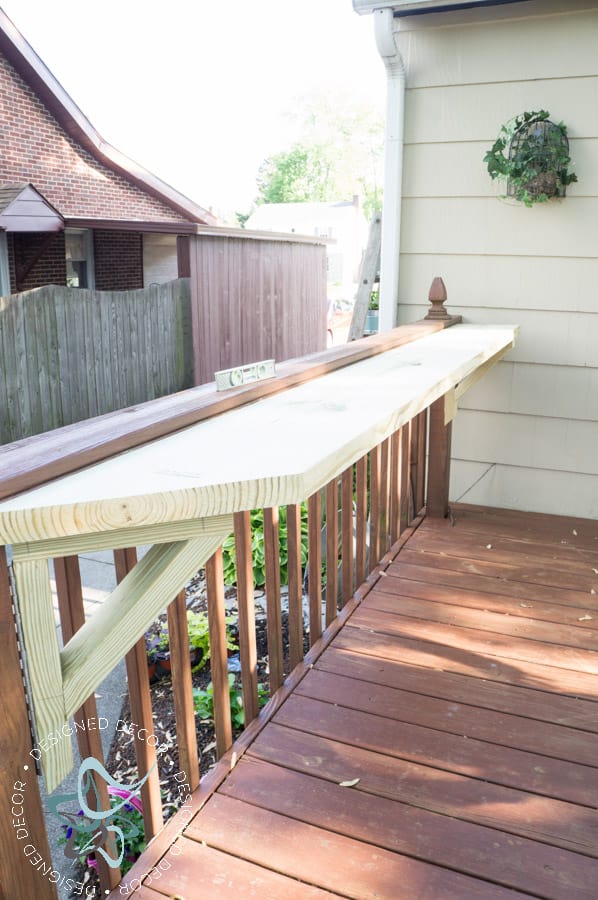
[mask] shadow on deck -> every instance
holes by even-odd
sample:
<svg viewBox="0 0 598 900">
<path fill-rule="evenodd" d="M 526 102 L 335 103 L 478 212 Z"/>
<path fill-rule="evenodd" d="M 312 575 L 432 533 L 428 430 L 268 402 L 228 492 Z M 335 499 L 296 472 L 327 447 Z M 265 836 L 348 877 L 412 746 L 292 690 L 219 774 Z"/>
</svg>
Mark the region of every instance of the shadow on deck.
<svg viewBox="0 0 598 900">
<path fill-rule="evenodd" d="M 152 872 L 134 896 L 144 900 L 238 897 L 299 898 L 331 896 L 400 898 L 503 898 L 520 895 L 547 898 L 596 898 L 598 891 L 598 630 L 598 525 L 590 521 L 458 506 L 451 520 L 427 519 L 411 534 L 364 598 L 346 609 L 350 614 L 312 665 L 300 667 L 271 704 L 270 713 L 253 723 L 183 809 L 156 839 L 113 896 L 121 896 L 133 877 Z"/>
</svg>

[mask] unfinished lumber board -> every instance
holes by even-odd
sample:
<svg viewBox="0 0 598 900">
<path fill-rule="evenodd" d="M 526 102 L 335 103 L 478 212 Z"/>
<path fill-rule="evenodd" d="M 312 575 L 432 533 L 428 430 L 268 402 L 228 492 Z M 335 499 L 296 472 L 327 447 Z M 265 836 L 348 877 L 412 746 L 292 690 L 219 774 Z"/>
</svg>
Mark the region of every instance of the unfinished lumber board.
<svg viewBox="0 0 598 900">
<path fill-rule="evenodd" d="M 60 654 L 57 637 L 47 560 L 26 560 L 13 563 L 22 631 L 26 649 L 25 658 L 34 710 L 39 754 L 46 781 L 46 789 L 50 794 L 74 765 L 70 739 L 58 739 L 54 745 L 48 744 L 67 722 L 68 716 L 65 711 Z M 75 712 L 87 698 L 92 691 L 87 691 L 70 710 L 69 715 Z M 28 597 L 35 597 L 35 603 L 26 602 Z"/>
<path fill-rule="evenodd" d="M 516 327 L 459 325 L 299 386 L 196 425 L 0 503 L 0 540 L 17 543 L 127 528 L 133 523 L 144 526 L 302 501 L 331 480 L 485 362 L 511 345 Z M 239 453 L 238 434 L 259 434 L 260 440 L 247 442 Z"/>
<path fill-rule="evenodd" d="M 0 640 L 2 644 L 2 685 L 0 689 L 2 708 L 2 730 L 0 734 L 0 807 L 5 810 L 13 810 L 21 815 L 3 815 L 0 827 L 0 840 L 2 859 L 2 867 L 0 892 L 5 900 L 28 900 L 33 897 L 43 900 L 56 900 L 55 887 L 29 864 L 23 865 L 22 841 L 18 841 L 15 821 L 25 820 L 28 830 L 27 839 L 33 843 L 42 857 L 47 860 L 51 858 L 38 782 L 34 766 L 28 755 L 31 749 L 30 727 L 14 619 L 7 561 L 5 549 L 0 547 Z M 21 801 L 22 807 L 16 806 Z"/>
<path fill-rule="evenodd" d="M 117 586 L 91 620 L 77 632 L 60 653 L 64 682 L 65 714 L 70 715 L 112 669 L 145 631 L 152 622 L 223 542 L 233 528 L 231 519 L 227 530 L 215 536 L 199 537 L 188 541 L 154 546 Z"/>
<path fill-rule="evenodd" d="M 214 535 L 220 533 L 228 527 L 230 521 L 229 517 L 214 516 L 207 518 L 190 519 L 179 522 L 173 521 L 146 526 L 139 524 L 115 531 L 105 532 L 100 531 L 82 535 L 75 535 L 60 538 L 13 545 L 13 560 L 53 558 L 60 554 L 74 555 L 108 549 L 113 550 L 126 549 L 130 547 L 186 540 L 201 535 Z"/>
<path fill-rule="evenodd" d="M 279 364 L 275 378 L 218 393 L 213 383 L 143 403 L 0 447 L 0 498 L 10 496 L 132 448 L 174 432 L 202 420 L 273 394 L 327 373 L 444 329 L 451 323 L 439 321 L 422 321 L 409 325 L 404 325 L 389 332 Z"/>
</svg>

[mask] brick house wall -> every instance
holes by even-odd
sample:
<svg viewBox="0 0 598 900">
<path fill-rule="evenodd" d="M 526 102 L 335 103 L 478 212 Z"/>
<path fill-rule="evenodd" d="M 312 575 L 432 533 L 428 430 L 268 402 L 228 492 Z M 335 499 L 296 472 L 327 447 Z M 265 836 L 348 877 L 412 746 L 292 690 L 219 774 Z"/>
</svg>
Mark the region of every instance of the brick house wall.
<svg viewBox="0 0 598 900">
<path fill-rule="evenodd" d="M 190 220 L 104 164 L 68 134 L 49 110 L 5 57 L 0 54 L 0 185 L 31 183 L 65 219 L 114 220 L 188 224 Z M 11 292 L 25 291 L 48 284 L 66 285 L 65 234 L 56 234 L 50 239 L 46 233 L 14 233 L 8 235 L 8 257 Z M 101 290 L 124 290 L 142 288 L 144 283 L 142 232 L 93 230 L 95 287 Z M 34 265 L 29 265 L 38 255 L 43 244 L 43 253 Z"/>
<path fill-rule="evenodd" d="M 131 290 L 143 287 L 143 258 L 142 235 L 134 232 L 103 231 L 97 230 L 94 235 L 95 288 L 99 290 Z"/>
<path fill-rule="evenodd" d="M 169 207 L 109 169 L 97 160 L 66 133 L 34 93 L 5 59 L 0 56 L 0 183 L 6 184 L 31 182 L 62 215 L 95 218 L 134 219 L 161 221 L 181 221 L 181 217 Z"/>
<path fill-rule="evenodd" d="M 34 234 L 8 234 L 7 237 L 11 292 L 30 290 L 48 284 L 64 285 L 66 281 L 65 241 L 64 232 L 53 233 L 41 257 L 31 268 L 21 283 L 17 286 L 16 269 L 21 267 L 27 263 L 33 253 L 48 240 L 48 235 L 44 233 Z"/>
</svg>

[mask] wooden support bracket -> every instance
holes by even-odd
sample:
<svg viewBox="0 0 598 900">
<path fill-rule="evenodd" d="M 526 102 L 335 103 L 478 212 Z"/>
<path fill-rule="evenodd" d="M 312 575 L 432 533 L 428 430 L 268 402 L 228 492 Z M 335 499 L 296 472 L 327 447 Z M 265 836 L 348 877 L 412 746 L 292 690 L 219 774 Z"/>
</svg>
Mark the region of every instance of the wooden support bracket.
<svg viewBox="0 0 598 900">
<path fill-rule="evenodd" d="M 220 530 L 184 541 L 154 546 L 115 589 L 95 615 L 68 642 L 61 652 L 58 647 L 47 560 L 19 557 L 14 563 L 28 672 L 39 740 L 60 731 L 103 679 L 144 633 L 155 618 L 222 544 L 234 528 L 232 516 L 220 517 Z M 70 740 L 60 740 L 43 753 L 41 760 L 48 792 L 52 792 L 73 767 Z M 35 603 L 28 602 L 28 598 L 35 598 Z"/>
</svg>

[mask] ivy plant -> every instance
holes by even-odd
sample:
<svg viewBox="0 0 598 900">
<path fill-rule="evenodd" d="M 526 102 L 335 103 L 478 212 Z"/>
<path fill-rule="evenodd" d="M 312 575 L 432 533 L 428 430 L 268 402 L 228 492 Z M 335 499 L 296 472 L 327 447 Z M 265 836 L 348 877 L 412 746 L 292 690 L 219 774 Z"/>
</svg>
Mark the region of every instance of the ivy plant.
<svg viewBox="0 0 598 900">
<path fill-rule="evenodd" d="M 546 109 L 521 113 L 502 126 L 495 141 L 483 158 L 492 179 L 503 178 L 508 182 L 509 193 L 529 207 L 536 203 L 545 202 L 555 196 L 563 196 L 565 186 L 577 180 L 576 174 L 568 170 L 571 162 L 568 149 L 567 128 L 563 122 L 557 124 L 549 120 L 550 113 Z"/>
</svg>

